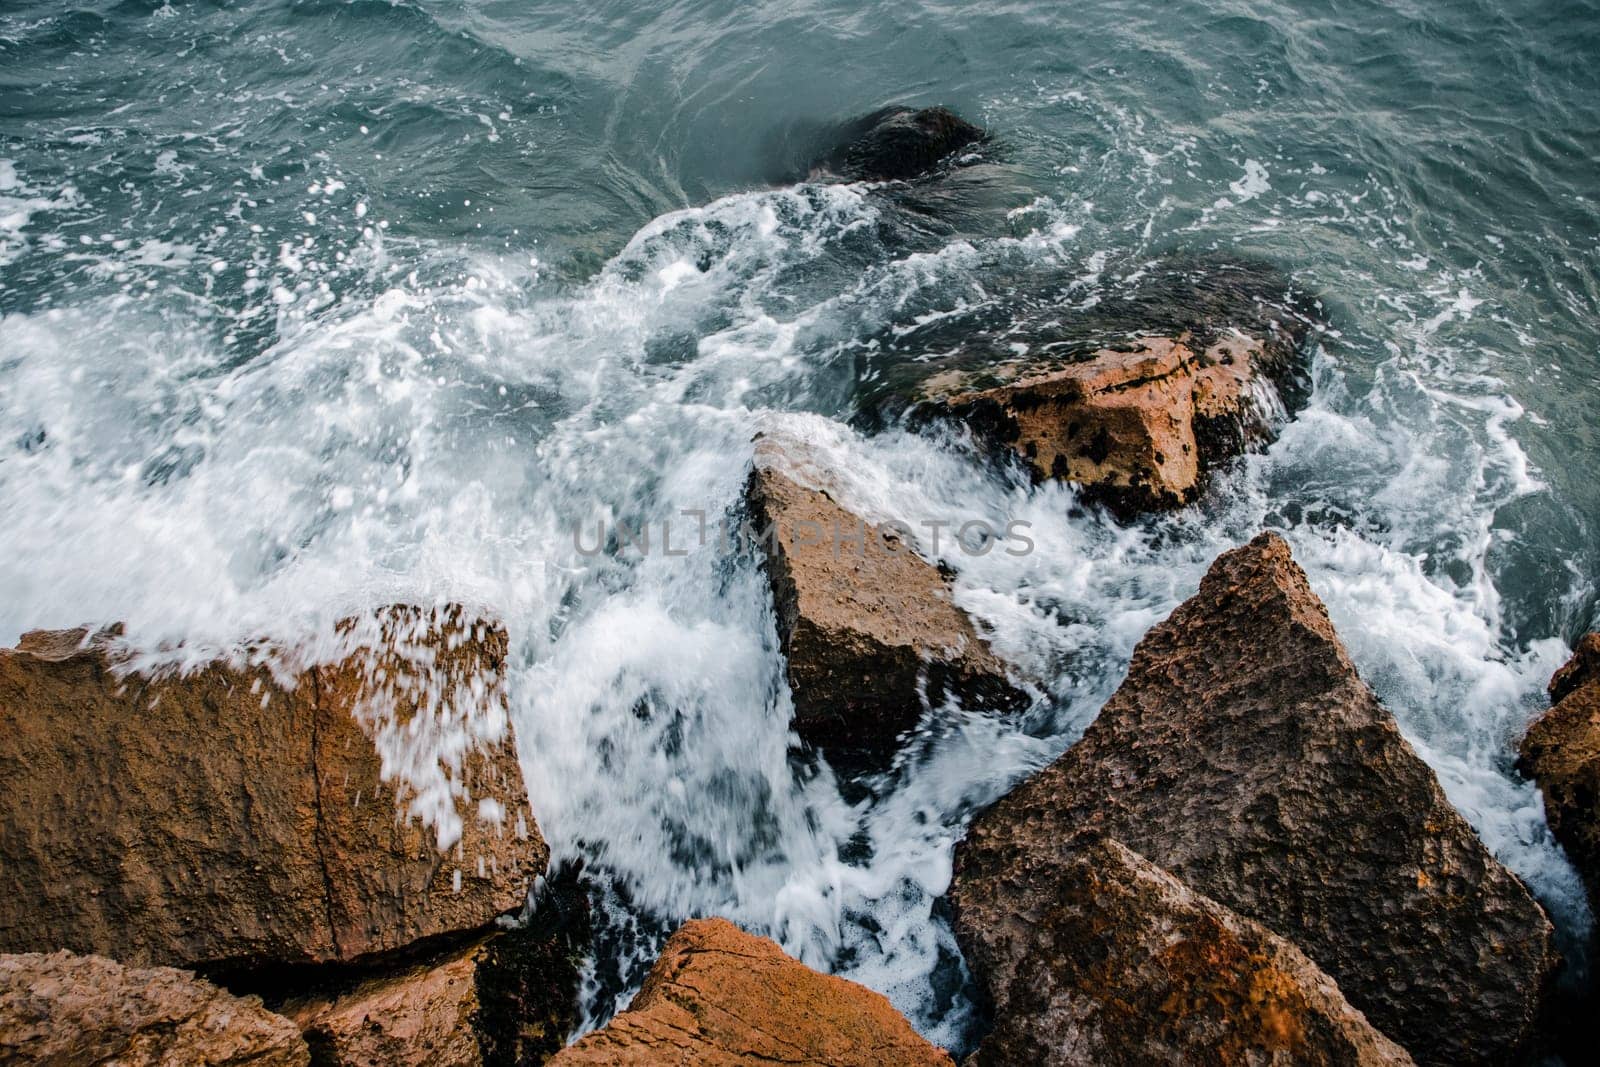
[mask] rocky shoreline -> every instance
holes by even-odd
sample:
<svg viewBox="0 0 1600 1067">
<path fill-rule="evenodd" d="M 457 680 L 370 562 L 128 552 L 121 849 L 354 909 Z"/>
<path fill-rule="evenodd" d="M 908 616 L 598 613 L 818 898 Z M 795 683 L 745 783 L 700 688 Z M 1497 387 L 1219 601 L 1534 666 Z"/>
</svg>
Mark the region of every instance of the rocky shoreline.
<svg viewBox="0 0 1600 1067">
<path fill-rule="evenodd" d="M 742 1063 L 952 1063 L 873 990 L 805 967 L 772 942 L 715 917 L 689 920 L 671 936 L 628 1010 L 570 1045 L 592 932 L 585 883 L 574 868 L 554 869 L 522 776 L 540 754 L 518 751 L 505 703 L 506 630 L 462 605 L 395 606 L 340 624 L 332 651 L 256 645 L 184 670 L 147 670 L 111 629 L 28 633 L 0 664 L 0 1061 L 19 1064 L 418 1065 Z M 955 932 L 989 1019 L 968 1064 L 1479 1064 L 1528 1062 L 1544 1052 L 1560 960 L 1543 907 L 1486 849 L 1356 670 L 1286 542 L 1269 531 L 1217 558 L 1197 592 L 1139 642 L 1125 680 L 1080 741 L 975 818 L 957 850 L 949 898 Z M 1240 453 L 1266 444 L 1303 401 L 1314 304 L 1258 264 L 1176 263 L 1154 273 L 1166 290 L 1085 321 L 1019 316 L 1028 344 L 975 330 L 957 347 L 920 337 L 924 358 L 900 360 L 862 386 L 862 425 L 956 426 L 992 461 L 1078 486 L 1080 498 L 1125 517 L 1192 504 Z M 801 442 L 768 432 L 756 439 L 742 507 L 756 522 L 793 704 L 797 754 L 854 773 L 889 766 L 908 734 L 943 703 L 1004 716 L 1027 709 L 1037 693 L 952 599 L 949 577 L 908 528 L 851 513 Z M 1522 741 L 1520 766 L 1542 789 L 1551 826 L 1600 902 L 1600 635 L 1589 635 L 1550 686 L 1552 706 Z M 887 109 L 858 121 L 808 169 L 812 178 L 917 186 L 980 160 L 990 137 L 944 109 Z"/>
</svg>

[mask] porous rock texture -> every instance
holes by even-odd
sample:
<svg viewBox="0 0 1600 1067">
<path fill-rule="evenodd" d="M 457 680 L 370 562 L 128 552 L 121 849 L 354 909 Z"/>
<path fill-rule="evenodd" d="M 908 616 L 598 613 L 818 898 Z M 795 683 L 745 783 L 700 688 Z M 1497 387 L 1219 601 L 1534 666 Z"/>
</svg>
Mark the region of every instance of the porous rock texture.
<svg viewBox="0 0 1600 1067">
<path fill-rule="evenodd" d="M 1083 289 L 1081 281 L 1048 269 L 996 280 L 992 294 L 965 307 L 931 309 L 918 304 L 914 321 L 893 321 L 861 357 L 857 422 L 869 430 L 903 421 L 916 428 L 939 423 L 963 428 L 991 453 L 1018 463 L 1036 480 L 1059 479 L 1080 484 L 1085 498 L 1105 504 L 1122 517 L 1190 503 L 1232 456 L 1267 445 L 1309 394 L 1311 340 L 1320 335 L 1321 304 L 1268 263 L 1208 256 L 1126 265 L 1110 282 Z"/>
<path fill-rule="evenodd" d="M 965 919 L 987 927 L 968 962 L 987 976 L 997 1022 L 969 1062 L 969 1067 L 1033 1064 L 1045 1067 L 1169 1065 L 1279 1063 L 1310 1067 L 1410 1065 L 1411 1057 L 1376 1030 L 1346 1001 L 1334 982 L 1298 949 L 1258 924 L 1207 898 L 1112 839 L 1091 836 L 1074 843 L 1065 863 L 1043 856 L 1022 858 L 997 879 L 971 885 L 963 899 Z"/>
<path fill-rule="evenodd" d="M 1148 633 L 1135 650 L 1126 680 L 1077 744 L 975 821 L 957 852 L 953 894 L 958 938 L 986 988 L 996 980 L 980 961 L 1000 957 L 998 918 L 1024 909 L 1033 885 L 1074 863 L 1074 834 L 1093 830 L 1114 838 L 1202 893 L 1293 942 L 1333 978 L 1349 1002 L 1422 1064 L 1485 1064 L 1512 1061 L 1530 1036 L 1556 958 L 1549 921 L 1522 884 L 1489 854 L 1352 665 L 1323 608 L 1281 538 L 1267 533 L 1216 560 L 1196 595 Z"/>
<path fill-rule="evenodd" d="M 1553 676 L 1548 690 L 1553 706 L 1533 723 L 1522 742 L 1520 767 L 1537 782 L 1544 799 L 1546 815 L 1552 831 L 1583 878 L 1593 906 L 1600 911 L 1600 633 L 1590 633 L 1581 639 L 1570 661 Z"/>
<path fill-rule="evenodd" d="M 930 174 L 963 151 L 985 141 L 986 132 L 942 106 L 917 109 L 892 105 L 853 121 L 842 129 L 839 144 L 812 165 L 813 175 L 829 174 L 852 181 L 908 180 Z"/>
<path fill-rule="evenodd" d="M 1293 349 L 1271 337 L 1234 332 L 1205 346 L 1190 336 L 1140 338 L 1125 345 L 1100 349 L 1079 362 L 1019 361 L 975 371 L 950 371 L 928 378 L 916 398 L 923 415 L 939 415 L 965 423 L 987 440 L 1014 449 L 1038 479 L 1061 479 L 1088 487 L 1094 496 L 1123 513 L 1178 507 L 1195 500 L 1210 469 L 1250 446 L 1271 440 L 1280 408 L 1273 383 Z"/>
<path fill-rule="evenodd" d="M 23 1067 L 307 1067 L 311 1055 L 294 1023 L 265 1009 L 257 997 L 237 998 L 181 969 L 125 967 L 108 959 L 62 952 L 0 955 L 0 1063 Z"/>
<path fill-rule="evenodd" d="M 1026 700 L 1007 680 L 1005 667 L 953 601 L 947 579 L 894 531 L 866 523 L 821 491 L 799 483 L 790 473 L 800 444 L 764 436 L 759 439 L 747 493 L 753 531 L 762 541 L 795 708 L 793 726 L 803 741 L 844 762 L 880 759 L 894 750 L 897 737 L 916 726 L 925 706 L 953 696 L 970 705 L 1012 710 Z"/>
<path fill-rule="evenodd" d="M 748 934 L 723 919 L 688 922 L 673 935 L 627 1011 L 549 1060 L 551 1067 L 602 1065 L 729 1067 L 759 1063 L 780 1063 L 803 1067 L 878 1067 L 885 1064 L 952 1067 L 950 1057 L 918 1035 L 882 995 L 843 979 L 815 972 L 784 954 L 774 942 Z"/>
<path fill-rule="evenodd" d="M 0 650 L 0 900 L 0 951 L 90 951 L 130 963 L 231 968 L 353 960 L 481 926 L 520 904 L 549 855 L 531 817 L 503 704 L 504 630 L 456 609 L 395 608 L 345 625 L 345 658 L 282 678 L 282 660 L 214 661 L 186 674 L 133 674 L 113 635 L 73 631 L 29 633 L 14 650 Z M 410 799 L 376 747 L 402 770 L 412 717 L 426 730 L 453 729 L 468 752 L 453 769 L 444 803 L 460 821 L 460 839 L 442 853 L 436 833 L 399 807 Z M 467 722 L 489 723 L 472 748 Z"/>
</svg>

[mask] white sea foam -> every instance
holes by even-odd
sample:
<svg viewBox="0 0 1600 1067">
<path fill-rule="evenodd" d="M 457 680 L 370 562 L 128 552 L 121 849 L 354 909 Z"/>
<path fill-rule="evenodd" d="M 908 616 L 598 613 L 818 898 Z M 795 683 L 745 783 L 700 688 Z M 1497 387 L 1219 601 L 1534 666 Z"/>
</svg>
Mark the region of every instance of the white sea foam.
<svg viewBox="0 0 1600 1067">
<path fill-rule="evenodd" d="M 24 181 L 12 159 L 0 159 L 0 269 L 9 266 L 19 258 L 28 244 L 28 235 L 24 232 L 38 213 L 77 207 L 80 201 L 77 191 L 69 184 L 50 194 Z M 0 277 L 0 286 L 4 286 L 4 279 Z"/>
<path fill-rule="evenodd" d="M 0 560 L 0 640 L 33 626 L 119 621 L 150 655 L 202 657 L 264 635 L 302 644 L 324 658 L 346 653 L 334 623 L 385 603 L 461 601 L 503 617 L 512 639 L 507 692 L 534 811 L 558 856 L 581 856 L 625 890 L 633 908 L 666 920 L 717 912 L 778 937 L 793 954 L 878 987 L 934 1039 L 957 1043 L 971 1011 L 949 983 L 958 953 L 934 902 L 949 886 L 952 847 L 971 813 L 1065 748 L 1117 686 L 1136 641 L 1195 588 L 1211 559 L 1270 523 L 1283 529 L 1361 667 L 1468 818 L 1575 931 L 1588 921 L 1574 876 L 1551 844 L 1533 790 L 1505 770 L 1505 755 L 1562 650 L 1557 641 L 1509 645 L 1494 580 L 1495 510 L 1542 487 L 1510 431 L 1521 412 L 1493 379 L 1452 369 L 1441 333 L 1472 310 L 1453 289 L 1404 297 L 1411 327 L 1392 338 L 1396 356 L 1359 395 L 1346 384 L 1337 350 L 1320 355 L 1313 402 L 1267 454 L 1247 458 L 1199 508 L 1133 528 L 1077 507 L 1072 489 L 1010 481 L 977 462 L 960 440 L 859 433 L 823 414 L 845 345 L 867 327 L 985 299 L 983 274 L 996 261 L 1060 265 L 1083 294 L 1115 281 L 1083 203 L 1034 203 L 1026 232 L 838 270 L 832 255 L 871 237 L 880 210 L 862 189 L 807 187 L 737 195 L 652 221 L 589 283 L 561 293 L 542 287 L 526 256 L 504 259 L 385 239 L 377 228 L 337 244 L 326 207 L 315 239 L 279 248 L 270 234 L 247 253 L 183 250 L 207 274 L 212 260 L 255 264 L 263 302 L 228 317 L 228 329 L 271 327 L 259 354 L 236 362 L 215 328 L 157 302 L 114 296 L 0 321 L 0 442 L 31 442 L 0 465 L 9 521 Z M 805 441 L 840 500 L 872 519 L 1025 522 L 1036 549 L 1022 556 L 921 546 L 955 571 L 955 595 L 1040 697 L 1030 714 L 1003 722 L 973 709 L 939 708 L 871 797 L 847 801 L 829 769 L 797 769 L 789 760 L 791 706 L 765 584 L 753 559 L 692 541 L 686 555 L 580 552 L 575 530 L 593 522 L 682 523 L 685 510 L 736 515 L 756 431 L 776 427 Z M 451 835 L 434 771 L 495 734 L 496 723 L 471 721 L 394 755 L 394 772 L 416 784 L 420 814 Z M 129 269 L 166 270 L 180 253 L 141 243 L 110 254 Z M 1268 191 L 1259 163 L 1229 191 L 1243 202 Z M 26 188 L 0 169 L 0 196 Z"/>
</svg>

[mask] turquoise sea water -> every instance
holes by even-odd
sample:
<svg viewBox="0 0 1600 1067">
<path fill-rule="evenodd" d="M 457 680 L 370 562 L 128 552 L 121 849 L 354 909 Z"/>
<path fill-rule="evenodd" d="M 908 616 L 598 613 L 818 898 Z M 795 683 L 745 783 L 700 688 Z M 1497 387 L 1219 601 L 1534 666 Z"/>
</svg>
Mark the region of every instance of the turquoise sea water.
<svg viewBox="0 0 1600 1067">
<path fill-rule="evenodd" d="M 401 598 L 462 598 L 504 616 L 514 640 L 512 695 L 534 810 L 556 847 L 612 881 L 615 920 L 593 966 L 592 1020 L 629 992 L 662 924 L 717 912 L 778 937 L 791 952 L 882 989 L 932 1037 L 959 1047 L 971 1020 L 958 955 L 940 911 L 951 845 L 971 811 L 1064 747 L 1115 687 L 1137 637 L 1194 589 L 1208 561 L 1266 524 L 1285 531 L 1362 669 L 1490 846 L 1532 884 L 1573 944 L 1589 922 L 1574 876 L 1550 842 L 1535 792 L 1511 769 L 1515 742 L 1570 641 L 1596 622 L 1600 489 L 1590 472 L 1600 441 L 1600 3 L 1535 2 L 693 3 L 382 2 L 80 3 L 4 0 L 0 24 L 0 641 L 33 627 L 124 620 L 135 643 L 204 646 L 320 632 L 348 611 Z M 1322 299 L 1332 329 L 1316 353 L 1313 401 L 1266 455 L 1249 457 L 1194 509 L 1131 527 L 1077 507 L 1071 490 L 1008 482 L 952 442 L 849 429 L 851 353 L 873 331 L 983 302 L 1018 269 L 1060 276 L 1085 308 L 1166 254 L 1211 252 L 1267 259 Z M 747 558 L 586 557 L 570 532 L 597 517 L 648 522 L 735 506 L 758 428 L 800 434 L 840 472 L 836 492 L 868 515 L 1026 518 L 1039 549 L 1024 560 L 950 556 L 960 599 L 1019 670 L 1049 680 L 1034 711 L 1016 722 L 951 711 L 865 801 L 787 760 L 788 697 L 761 578 Z M 995 132 L 993 152 L 909 243 L 886 237 L 884 200 L 863 186 L 793 185 L 783 148 L 798 129 L 892 104 L 948 104 Z"/>
</svg>

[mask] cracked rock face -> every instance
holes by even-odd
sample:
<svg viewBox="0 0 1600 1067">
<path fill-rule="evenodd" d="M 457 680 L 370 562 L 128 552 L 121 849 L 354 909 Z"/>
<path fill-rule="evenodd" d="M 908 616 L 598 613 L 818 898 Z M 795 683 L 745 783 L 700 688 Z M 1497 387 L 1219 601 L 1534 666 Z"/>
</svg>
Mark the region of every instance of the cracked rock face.
<svg viewBox="0 0 1600 1067">
<path fill-rule="evenodd" d="M 971 885 L 963 898 L 963 921 L 986 927 L 968 963 L 987 976 L 997 1023 L 970 1061 L 971 1067 L 1104 1065 L 1293 1063 L 1313 1067 L 1399 1067 L 1413 1062 L 1405 1052 L 1377 1031 L 1345 999 L 1334 982 L 1299 950 L 1260 925 L 1195 892 L 1150 862 L 1110 838 L 1086 838 L 1075 844 L 1063 864 L 1043 857 L 1022 858 L 1002 879 Z"/>
<path fill-rule="evenodd" d="M 1536 781 L 1542 793 L 1549 825 L 1583 878 L 1592 904 L 1600 911 L 1600 633 L 1591 633 L 1581 639 L 1570 662 L 1555 674 L 1548 689 L 1554 706 L 1532 724 L 1521 745 L 1521 769 Z"/>
<path fill-rule="evenodd" d="M 1004 958 L 1002 919 L 1025 912 L 1035 894 L 1077 862 L 1074 834 L 1094 831 L 1114 838 L 1204 895 L 1291 941 L 1328 974 L 1371 1024 L 1425 1064 L 1497 1064 L 1514 1060 L 1531 1033 L 1555 958 L 1549 921 L 1523 885 L 1490 855 L 1356 672 L 1315 595 L 1280 537 L 1267 533 L 1216 560 L 1197 594 L 1147 634 L 1135 651 L 1127 679 L 1077 744 L 975 821 L 957 852 L 953 890 L 958 938 L 986 986 L 997 980 L 980 961 Z"/>
<path fill-rule="evenodd" d="M 311 1056 L 298 1028 L 287 1019 L 267 1011 L 256 997 L 237 998 L 177 968 L 127 968 L 108 959 L 60 951 L 50 954 L 0 955 L 0 1060 L 15 1067 L 113 1064 L 119 1067 L 167 1067 L 178 1064 L 205 1064 L 211 1067 L 307 1067 Z"/>
<path fill-rule="evenodd" d="M 763 545 L 795 707 L 794 728 L 804 742 L 845 763 L 883 758 L 894 751 L 897 736 L 916 726 L 925 708 L 953 695 L 969 707 L 1018 708 L 1026 699 L 1006 679 L 1005 668 L 951 598 L 949 584 L 937 568 L 914 553 L 893 531 L 866 524 L 823 492 L 801 484 L 785 473 L 785 464 L 799 445 L 761 439 L 747 493 L 756 532 L 772 531 Z"/>
<path fill-rule="evenodd" d="M 552 1066 L 689 1064 L 724 1067 L 770 1061 L 804 1067 L 952 1066 L 949 1056 L 919 1036 L 882 995 L 851 982 L 815 972 L 784 954 L 774 942 L 748 934 L 721 918 L 687 922 L 671 938 L 627 1011 L 548 1061 Z"/>
<path fill-rule="evenodd" d="M 399 607 L 366 622 L 372 638 L 341 663 L 302 670 L 289 687 L 265 667 L 214 662 L 184 676 L 121 674 L 115 642 L 79 631 L 29 633 L 14 650 L 0 650 L 0 926 L 0 950 L 47 951 L 61 947 L 111 956 L 128 963 L 232 968 L 361 959 L 437 935 L 477 929 L 520 904 L 549 853 L 532 820 L 510 732 L 466 756 L 455 772 L 453 806 L 462 830 L 458 843 L 442 855 L 433 829 L 396 811 L 403 798 L 386 782 L 376 743 L 403 731 L 429 691 L 453 701 L 499 701 L 506 635 L 499 627 L 446 608 L 433 614 Z M 427 654 L 400 662 L 384 646 L 389 639 Z M 390 719 L 370 715 L 380 694 Z"/>
</svg>

